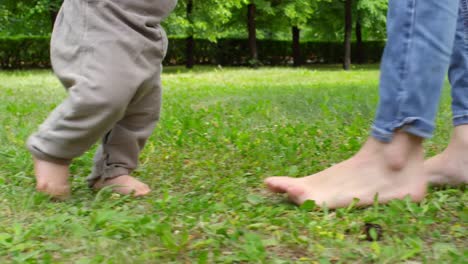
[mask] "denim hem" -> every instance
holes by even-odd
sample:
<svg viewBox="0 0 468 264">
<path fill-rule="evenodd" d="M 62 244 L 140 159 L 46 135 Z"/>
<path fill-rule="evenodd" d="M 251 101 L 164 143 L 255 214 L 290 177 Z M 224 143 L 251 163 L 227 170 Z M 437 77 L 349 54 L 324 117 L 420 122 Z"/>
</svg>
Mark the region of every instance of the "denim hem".
<svg viewBox="0 0 468 264">
<path fill-rule="evenodd" d="M 386 143 L 388 143 L 392 141 L 395 130 L 399 129 L 410 134 L 423 138 L 428 138 L 432 137 L 432 133 L 434 129 L 434 125 L 427 121 L 423 119 L 414 117 L 406 117 L 402 121 L 392 124 L 386 128 L 374 124 L 372 127 L 371 136 L 380 141 Z"/>
<path fill-rule="evenodd" d="M 453 125 L 456 126 L 464 125 L 468 124 L 468 112 L 460 114 L 454 114 L 453 121 Z"/>
<path fill-rule="evenodd" d="M 393 137 L 393 133 L 386 132 L 386 131 L 375 126 L 372 126 L 371 131 L 371 136 L 378 140 L 379 141 L 386 143 L 392 142 L 391 141 Z"/>
</svg>

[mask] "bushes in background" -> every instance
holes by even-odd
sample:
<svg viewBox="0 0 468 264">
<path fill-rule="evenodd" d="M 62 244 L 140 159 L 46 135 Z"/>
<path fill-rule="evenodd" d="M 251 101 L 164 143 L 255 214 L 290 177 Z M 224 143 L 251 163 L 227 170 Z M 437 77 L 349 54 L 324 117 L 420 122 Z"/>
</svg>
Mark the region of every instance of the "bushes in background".
<svg viewBox="0 0 468 264">
<path fill-rule="evenodd" d="M 43 36 L 30 36 L 26 37 L 22 36 L 15 36 L 13 37 L 4 37 L 0 38 L 0 68 L 7 69 L 12 69 L 28 67 L 33 67 L 37 68 L 50 66 L 49 51 L 49 46 L 50 38 Z"/>
<path fill-rule="evenodd" d="M 49 50 L 50 37 L 37 36 L 37 37 L 16 36 L 0 38 L 0 68 L 7 69 L 30 68 L 39 68 L 50 67 Z M 215 43 L 201 39 L 196 39 L 194 57 L 196 64 L 207 64 L 229 66 L 238 66 L 249 65 L 249 56 L 248 41 L 245 39 L 220 39 Z M 305 42 L 301 44 L 301 52 L 304 64 L 325 63 L 342 63 L 343 59 L 343 44 L 336 42 Z M 292 64 L 292 45 L 290 41 L 267 40 L 258 40 L 258 45 L 259 61 L 264 65 L 288 65 Z M 164 63 L 167 65 L 181 65 L 185 63 L 186 54 L 185 39 L 177 38 L 171 38 L 167 55 Z M 384 42 L 364 42 L 362 48 L 362 56 L 364 62 L 371 63 L 379 61 L 385 44 Z M 353 61 L 358 57 L 355 43 L 353 49 Z"/>
<path fill-rule="evenodd" d="M 195 42 L 195 64 L 208 64 L 234 66 L 245 65 L 249 65 L 249 48 L 247 39 L 219 39 L 216 44 L 207 40 L 197 39 Z M 329 63 L 343 63 L 344 46 L 343 43 L 335 42 L 305 42 L 301 44 L 301 55 L 304 64 Z M 257 44 L 259 60 L 263 65 L 287 65 L 292 64 L 292 43 L 289 41 L 267 40 L 258 40 Z M 170 39 L 169 48 L 165 63 L 169 65 L 175 65 L 184 64 L 185 60 L 185 39 Z M 369 63 L 379 62 L 381 58 L 385 44 L 385 42 L 379 41 L 364 42 L 362 48 L 362 57 L 364 62 Z M 354 62 L 358 57 L 356 45 L 357 44 L 353 43 L 352 54 Z"/>
</svg>

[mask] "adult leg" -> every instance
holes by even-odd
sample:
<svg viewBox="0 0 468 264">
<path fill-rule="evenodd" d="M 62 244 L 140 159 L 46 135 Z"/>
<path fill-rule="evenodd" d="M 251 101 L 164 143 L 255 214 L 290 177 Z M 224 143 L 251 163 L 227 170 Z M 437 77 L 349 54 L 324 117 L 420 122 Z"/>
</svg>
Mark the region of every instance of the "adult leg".
<svg viewBox="0 0 468 264">
<path fill-rule="evenodd" d="M 429 176 L 430 183 L 438 185 L 442 184 L 457 185 L 468 183 L 468 0 L 461 0 L 454 47 L 449 70 L 449 78 L 452 88 L 452 106 L 454 130 L 449 144 L 443 152 L 430 159 L 425 162 L 425 168 Z"/>
<path fill-rule="evenodd" d="M 335 208 L 350 205 L 355 197 L 359 199 L 358 205 L 371 205 L 376 195 L 381 203 L 394 199 L 400 199 L 408 196 L 416 202 L 425 197 L 427 177 L 423 172 L 423 153 L 422 144 L 423 138 L 430 137 L 434 128 L 433 123 L 445 74 L 448 68 L 455 32 L 458 4 L 458 0 L 453 0 L 441 2 L 436 0 L 390 0 L 387 26 L 388 24 L 388 41 L 382 62 L 380 86 L 380 103 L 372 131 L 372 135 L 357 154 L 347 160 L 319 173 L 302 178 L 272 177 L 265 180 L 267 185 L 273 192 L 286 192 L 294 202 L 300 204 L 307 200 L 315 200 L 317 204 Z"/>
</svg>

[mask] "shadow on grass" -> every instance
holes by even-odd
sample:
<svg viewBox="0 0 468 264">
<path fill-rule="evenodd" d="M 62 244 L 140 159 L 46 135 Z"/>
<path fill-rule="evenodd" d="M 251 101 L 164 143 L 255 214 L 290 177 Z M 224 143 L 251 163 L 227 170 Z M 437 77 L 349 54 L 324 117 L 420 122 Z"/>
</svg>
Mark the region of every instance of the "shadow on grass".
<svg viewBox="0 0 468 264">
<path fill-rule="evenodd" d="M 187 69 L 186 67 L 182 66 L 165 66 L 163 72 L 166 74 L 172 74 L 195 73 L 208 73 L 213 72 L 220 71 L 224 69 L 229 69 L 230 71 L 252 69 L 250 70 L 265 69 L 282 69 L 280 68 L 289 69 L 306 69 L 322 71 L 343 71 L 342 65 L 336 64 L 318 64 L 314 65 L 310 65 L 299 67 L 289 67 L 285 66 L 273 67 L 268 66 L 262 67 L 255 69 L 247 67 L 234 67 L 230 66 L 224 67 L 225 66 L 202 65 L 198 65 L 191 69 Z M 379 64 L 365 64 L 361 65 L 352 65 L 352 70 L 373 70 L 371 69 L 379 70 Z"/>
<path fill-rule="evenodd" d="M 342 65 L 336 64 L 318 64 L 314 65 L 308 65 L 300 67 L 292 67 L 282 66 L 274 67 L 266 66 L 255 69 L 247 67 L 220 66 L 210 65 L 196 65 L 193 69 L 188 69 L 184 66 L 164 66 L 163 74 L 173 74 L 196 73 L 209 73 L 223 70 L 224 69 L 229 69 L 230 71 L 252 69 L 250 70 L 273 69 L 306 69 L 322 71 L 343 71 Z M 44 69 L 18 69 L 14 70 L 6 69 L 0 69 L 0 73 L 3 73 L 7 75 L 17 75 L 15 76 L 30 75 L 53 72 L 51 69 L 42 68 Z M 367 70 L 371 69 L 379 70 L 379 64 L 364 64 L 362 65 L 352 65 L 352 70 Z"/>
</svg>

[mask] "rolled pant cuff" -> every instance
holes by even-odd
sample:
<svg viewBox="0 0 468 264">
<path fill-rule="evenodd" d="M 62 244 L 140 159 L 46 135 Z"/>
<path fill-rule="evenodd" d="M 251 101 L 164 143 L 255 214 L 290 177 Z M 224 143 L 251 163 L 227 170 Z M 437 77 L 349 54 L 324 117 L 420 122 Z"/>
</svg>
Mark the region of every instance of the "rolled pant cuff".
<svg viewBox="0 0 468 264">
<path fill-rule="evenodd" d="M 114 165 L 109 165 L 111 166 L 106 166 L 99 171 L 93 171 L 90 176 L 88 176 L 87 180 L 89 187 L 93 187 L 97 181 L 110 179 L 118 177 L 124 175 L 129 175 L 131 171 L 129 169 L 122 167 Z"/>
<path fill-rule="evenodd" d="M 453 124 L 454 126 L 467 125 L 468 123 L 468 112 L 464 113 L 458 114 L 454 114 L 453 120 Z"/>
<path fill-rule="evenodd" d="M 388 143 L 392 141 L 394 134 L 396 130 L 400 130 L 418 137 L 424 138 L 428 138 L 432 137 L 432 134 L 435 126 L 422 119 L 409 117 L 411 118 L 406 118 L 402 121 L 394 125 L 386 126 L 389 128 L 384 128 L 381 126 L 374 124 L 371 131 L 371 136 L 380 141 L 386 143 Z"/>
<path fill-rule="evenodd" d="M 72 161 L 72 159 L 60 158 L 47 153 L 44 151 L 40 149 L 40 142 L 33 137 L 29 137 L 27 144 L 27 148 L 34 158 L 45 161 L 57 164 L 64 165 L 69 165 Z"/>
</svg>

